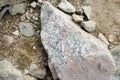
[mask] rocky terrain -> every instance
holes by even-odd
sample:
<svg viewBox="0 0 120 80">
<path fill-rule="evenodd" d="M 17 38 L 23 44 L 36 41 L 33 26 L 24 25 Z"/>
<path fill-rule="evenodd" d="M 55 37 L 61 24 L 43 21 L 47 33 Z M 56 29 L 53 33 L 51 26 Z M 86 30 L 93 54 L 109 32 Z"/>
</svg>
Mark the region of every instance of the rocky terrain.
<svg viewBox="0 0 120 80">
<path fill-rule="evenodd" d="M 0 80 L 120 80 L 120 59 L 119 61 L 120 53 L 120 9 L 120 0 L 1 0 L 0 3 Z"/>
</svg>

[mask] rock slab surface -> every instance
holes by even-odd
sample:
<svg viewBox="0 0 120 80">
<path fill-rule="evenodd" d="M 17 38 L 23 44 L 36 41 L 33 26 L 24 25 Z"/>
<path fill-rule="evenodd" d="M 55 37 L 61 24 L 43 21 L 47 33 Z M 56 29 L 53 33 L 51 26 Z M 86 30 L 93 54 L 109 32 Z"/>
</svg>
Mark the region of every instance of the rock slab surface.
<svg viewBox="0 0 120 80">
<path fill-rule="evenodd" d="M 115 69 L 115 64 L 109 50 L 108 49 L 106 44 L 101 41 L 97 39 L 91 35 L 85 32 L 78 26 L 74 23 L 73 22 L 71 17 L 65 14 L 54 7 L 48 2 L 46 1 L 47 2 L 43 2 L 41 9 L 41 24 L 42 28 L 41 33 L 41 38 L 43 45 L 45 49 L 48 54 L 48 61 L 50 69 L 55 80 L 59 78 L 61 80 L 108 80 L 108 79 L 114 72 L 116 68 Z"/>
</svg>

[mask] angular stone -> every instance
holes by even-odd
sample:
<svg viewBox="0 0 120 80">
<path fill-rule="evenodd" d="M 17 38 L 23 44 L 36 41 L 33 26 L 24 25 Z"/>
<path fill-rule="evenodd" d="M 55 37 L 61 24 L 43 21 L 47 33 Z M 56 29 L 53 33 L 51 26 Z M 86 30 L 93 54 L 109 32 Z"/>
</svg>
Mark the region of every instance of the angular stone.
<svg viewBox="0 0 120 80">
<path fill-rule="evenodd" d="M 114 73 L 115 69 L 115 64 L 109 50 L 108 49 L 106 44 L 89 34 L 85 32 L 77 25 L 72 21 L 71 17 L 65 14 L 54 7 L 48 2 L 43 2 L 41 9 L 41 24 L 42 28 L 41 33 L 41 38 L 43 45 L 45 49 L 48 54 L 48 61 L 50 69 L 55 80 L 58 78 L 61 80 L 108 80 L 109 77 Z"/>
<path fill-rule="evenodd" d="M 40 79 L 44 79 L 44 78 L 46 75 L 46 70 L 44 66 L 37 65 L 35 64 L 31 64 L 29 71 L 29 72 L 31 75 L 36 77 Z"/>
<path fill-rule="evenodd" d="M 26 7 L 26 3 L 21 3 L 13 5 L 10 11 L 11 16 L 12 15 L 16 15 L 17 13 L 22 14 L 26 13 L 25 12 Z"/>
<path fill-rule="evenodd" d="M 105 36 L 101 33 L 99 33 L 98 38 L 104 42 L 108 45 L 109 45 L 109 43 Z"/>
<path fill-rule="evenodd" d="M 96 22 L 91 20 L 89 21 L 83 21 L 81 24 L 81 25 L 87 32 L 91 32 L 95 31 L 96 27 Z"/>
<path fill-rule="evenodd" d="M 6 5 L 13 5 L 23 2 L 28 0 L 0 0 L 0 7 L 2 7 Z"/>
<path fill-rule="evenodd" d="M 59 8 L 65 12 L 70 13 L 74 13 L 76 10 L 74 6 L 66 0 L 61 0 L 61 2 L 58 6 Z"/>
<path fill-rule="evenodd" d="M 74 14 L 72 15 L 74 22 L 82 22 L 84 17 L 79 15 Z"/>
<path fill-rule="evenodd" d="M 82 8 L 84 13 L 89 21 L 91 14 L 91 6 L 83 6 Z"/>
</svg>

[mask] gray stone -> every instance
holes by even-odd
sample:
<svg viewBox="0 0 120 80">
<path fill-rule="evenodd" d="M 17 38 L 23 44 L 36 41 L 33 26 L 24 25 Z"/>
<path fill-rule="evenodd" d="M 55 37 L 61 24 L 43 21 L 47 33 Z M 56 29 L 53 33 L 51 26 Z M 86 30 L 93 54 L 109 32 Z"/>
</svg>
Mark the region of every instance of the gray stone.
<svg viewBox="0 0 120 80">
<path fill-rule="evenodd" d="M 37 65 L 35 64 L 31 64 L 29 71 L 29 75 L 30 73 L 31 75 L 36 77 L 40 79 L 44 79 L 46 75 L 46 70 L 44 66 Z"/>
<path fill-rule="evenodd" d="M 22 35 L 23 35 L 27 37 L 32 37 L 34 34 L 33 24 L 32 23 L 20 22 L 19 25 L 19 29 Z"/>
<path fill-rule="evenodd" d="M 86 31 L 91 32 L 95 31 L 96 27 L 96 22 L 91 20 L 89 21 L 83 21 L 81 24 L 81 25 Z"/>
<path fill-rule="evenodd" d="M 113 48 L 111 51 L 115 61 L 117 68 L 115 75 L 110 79 L 113 80 L 120 80 L 120 46 Z"/>
<path fill-rule="evenodd" d="M 61 0 L 60 5 L 59 3 L 58 7 L 65 12 L 70 13 L 74 13 L 76 10 L 74 6 L 66 0 Z"/>
<path fill-rule="evenodd" d="M 24 76 L 20 71 L 13 67 L 13 65 L 11 64 L 12 63 L 6 60 L 2 60 L 4 61 L 0 61 L 0 76 L 2 80 L 26 80 L 24 77 Z"/>
<path fill-rule="evenodd" d="M 91 6 L 83 6 L 82 8 L 85 15 L 86 15 L 87 19 L 90 19 L 91 13 Z"/>
<path fill-rule="evenodd" d="M 16 15 L 17 13 L 22 14 L 24 14 L 26 9 L 26 3 L 21 3 L 13 5 L 10 11 L 11 16 L 12 15 Z"/>
<path fill-rule="evenodd" d="M 34 1 L 30 4 L 31 6 L 31 7 L 35 8 L 37 5 L 38 4 Z"/>
<path fill-rule="evenodd" d="M 83 20 L 83 16 L 78 15 L 74 14 L 72 15 L 74 22 L 82 22 Z"/>
<path fill-rule="evenodd" d="M 27 0 L 0 0 L 0 7 L 2 7 L 8 5 L 14 5 L 25 1 Z"/>
<path fill-rule="evenodd" d="M 115 64 L 109 50 L 108 51 L 107 45 L 98 39 L 89 34 L 85 32 L 77 25 L 72 21 L 71 17 L 65 14 L 54 7 L 48 2 L 43 2 L 41 9 L 41 28 L 42 26 L 41 35 L 40 33 L 41 37 L 42 43 L 48 55 L 48 61 L 49 67 L 55 80 L 59 78 L 59 80 L 101 80 L 108 80 L 109 77 L 114 73 L 115 69 Z"/>
</svg>

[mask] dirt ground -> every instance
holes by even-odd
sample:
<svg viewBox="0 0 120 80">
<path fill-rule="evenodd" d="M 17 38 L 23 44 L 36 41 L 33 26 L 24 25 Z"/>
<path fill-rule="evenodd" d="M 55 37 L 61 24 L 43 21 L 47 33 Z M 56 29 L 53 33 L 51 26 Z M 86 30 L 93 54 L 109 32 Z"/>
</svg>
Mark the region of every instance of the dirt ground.
<svg viewBox="0 0 120 80">
<path fill-rule="evenodd" d="M 29 22 L 34 24 L 35 25 L 34 29 L 35 31 L 35 35 L 32 37 L 25 37 L 21 35 L 17 36 L 13 35 L 13 33 L 15 30 L 19 30 L 18 27 L 19 22 L 22 22 L 21 18 L 25 15 L 20 15 L 12 16 L 8 13 L 7 12 L 1 21 L 0 19 L 0 60 L 5 59 L 9 60 L 13 63 L 15 67 L 21 70 L 25 70 L 25 69 L 29 68 L 30 64 L 33 62 L 39 63 L 40 64 L 44 66 L 47 66 L 47 56 L 41 43 L 40 38 L 40 18 L 37 20 L 36 21 L 31 19 L 26 18 L 24 21 L 25 22 Z M 93 33 L 92 34 L 97 37 L 98 35 L 98 33 L 103 33 L 108 40 L 110 34 L 115 35 L 116 37 L 114 42 L 110 42 L 110 46 L 108 47 L 113 48 L 119 45 L 120 45 L 120 0 L 87 0 L 90 2 L 86 5 L 91 5 L 92 7 L 92 11 L 91 20 L 92 20 L 96 21 L 97 25 L 97 30 Z M 81 8 L 79 7 L 83 5 L 83 2 L 81 2 L 85 0 L 67 0 L 69 1 L 77 8 L 75 9 Z M 11 45 L 6 45 L 8 44 L 4 36 L 9 36 L 13 37 L 14 41 Z M 40 15 L 40 11 L 38 7 L 36 8 L 35 8 L 33 13 L 31 14 L 38 14 L 38 16 Z M 51 1 L 56 7 L 60 0 L 59 0 L 48 0 Z M 29 7 L 26 9 L 29 10 Z"/>
</svg>

